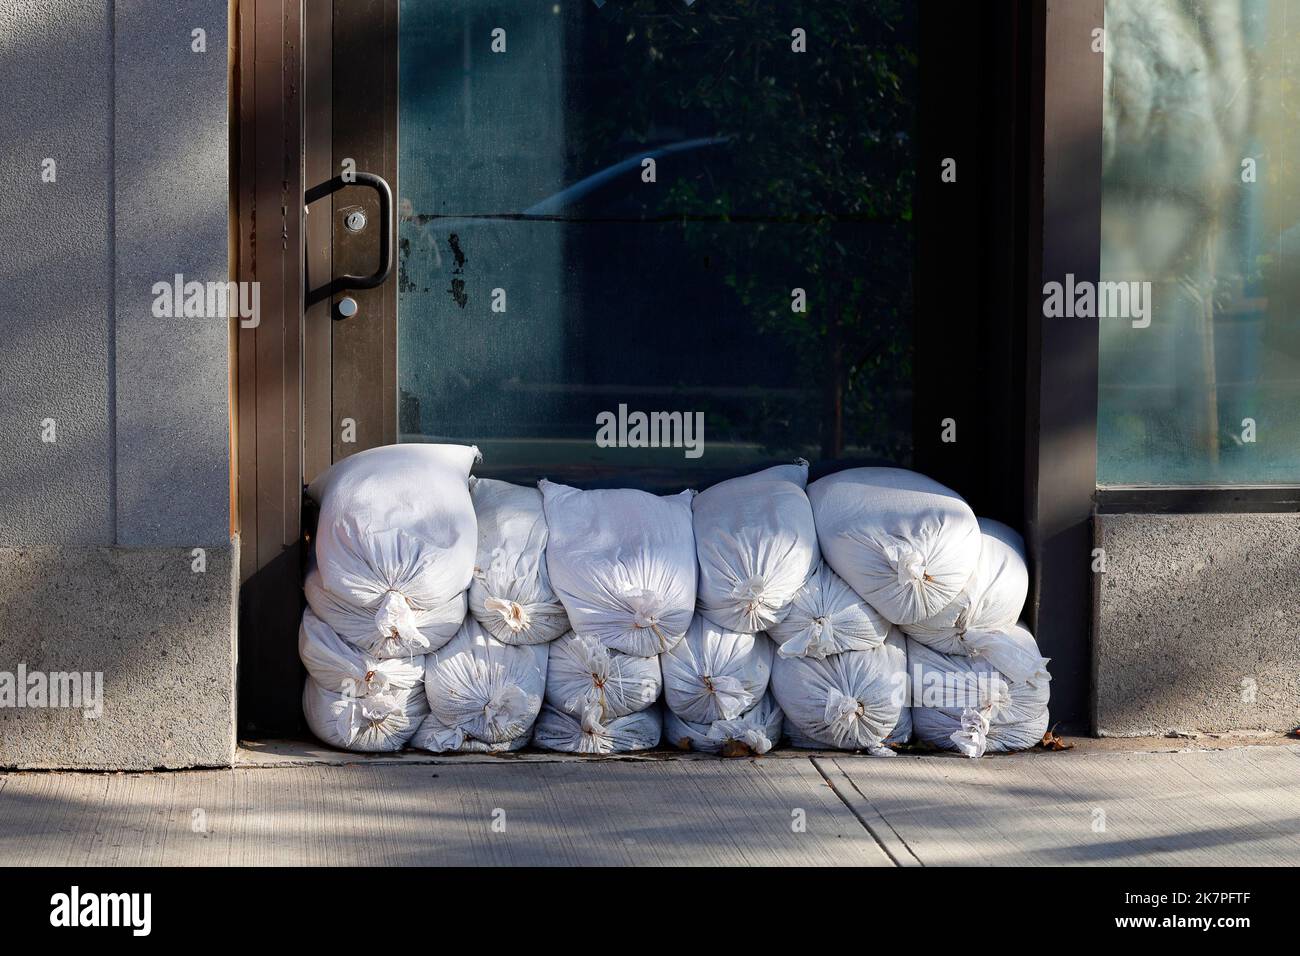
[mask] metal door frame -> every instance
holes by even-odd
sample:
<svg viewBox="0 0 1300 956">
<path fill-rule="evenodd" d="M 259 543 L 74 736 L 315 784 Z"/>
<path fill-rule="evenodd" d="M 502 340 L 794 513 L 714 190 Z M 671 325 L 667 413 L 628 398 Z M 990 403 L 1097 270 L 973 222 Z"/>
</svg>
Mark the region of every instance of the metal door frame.
<svg viewBox="0 0 1300 956">
<path fill-rule="evenodd" d="M 239 228 L 237 278 L 261 282 L 262 324 L 238 333 L 238 488 L 241 553 L 239 712 L 241 734 L 260 736 L 301 733 L 299 695 L 284 692 L 303 677 L 295 648 L 307 540 L 302 523 L 303 483 L 351 451 L 397 440 L 397 318 L 395 284 L 349 293 L 359 302 L 359 319 L 333 320 L 338 294 L 308 306 L 305 290 L 321 276 L 368 271 L 367 250 L 340 233 L 340 207 L 371 202 L 365 191 L 335 193 L 303 213 L 304 192 L 338 174 L 343 157 L 355 159 L 357 171 L 379 173 L 397 190 L 398 0 L 237 0 L 238 55 L 232 160 Z M 1091 639 L 1090 520 L 1095 500 L 1097 329 L 1087 322 L 1046 324 L 1040 307 L 1043 278 L 1065 271 L 1096 280 L 1099 267 L 1101 58 L 1089 51 L 1086 39 L 1102 21 L 1104 0 L 1008 0 L 1009 13 L 993 29 L 1015 32 L 1010 48 L 1027 52 L 1023 61 L 978 89 L 1015 89 L 1025 97 L 1011 108 L 1016 141 L 991 147 L 1012 165 L 1002 170 L 983 153 L 974 129 L 918 149 L 921 183 L 931 174 L 927 149 L 958 150 L 974 160 L 974 209 L 1005 198 L 1011 206 L 981 217 L 1011 251 L 993 256 L 974 303 L 967 306 L 998 341 L 980 351 L 982 359 L 1024 377 L 1024 388 L 1010 387 L 983 411 L 984 457 L 974 465 L 954 463 L 950 450 L 920 441 L 935 425 L 924 416 L 965 394 L 941 363 L 926 366 L 917 354 L 917 466 L 971 492 L 978 505 L 1014 520 L 1019 505 L 1031 561 L 1032 589 L 1027 616 L 1054 664 L 1054 716 L 1077 728 L 1087 717 Z M 927 246 L 918 236 L 918 287 L 964 254 L 958 244 Z M 960 316 L 960 303 L 918 294 L 918 346 L 933 334 L 937 315 Z M 341 419 L 356 421 L 357 442 L 341 442 Z"/>
<path fill-rule="evenodd" d="M 303 247 L 301 197 L 303 188 L 302 143 L 302 0 L 240 0 L 233 19 L 237 54 L 232 113 L 231 168 L 237 231 L 235 278 L 260 283 L 260 310 L 258 327 L 238 329 L 236 341 L 236 476 L 241 563 L 238 620 L 237 716 L 240 736 L 292 735 L 302 731 L 299 695 L 284 692 L 302 681 L 302 668 L 296 656 L 296 634 L 302 606 L 302 445 Z"/>
<path fill-rule="evenodd" d="M 348 171 L 377 174 L 398 194 L 397 169 L 398 0 L 337 0 L 307 4 L 305 19 L 304 94 L 305 117 L 303 150 L 307 190 Z M 397 286 L 392 276 L 375 288 L 337 290 L 327 298 L 307 305 L 304 329 L 304 480 L 309 482 L 333 462 L 362 449 L 397 442 Z M 308 290 L 321 289 L 335 275 L 372 272 L 380 224 L 375 193 L 357 184 L 335 192 L 309 205 L 306 215 L 306 273 Z M 344 211 L 360 207 L 370 223 L 360 235 L 351 234 L 344 226 Z M 341 320 L 335 310 L 344 295 L 357 301 L 358 314 Z M 354 441 L 344 441 L 344 420 L 354 422 Z"/>
</svg>

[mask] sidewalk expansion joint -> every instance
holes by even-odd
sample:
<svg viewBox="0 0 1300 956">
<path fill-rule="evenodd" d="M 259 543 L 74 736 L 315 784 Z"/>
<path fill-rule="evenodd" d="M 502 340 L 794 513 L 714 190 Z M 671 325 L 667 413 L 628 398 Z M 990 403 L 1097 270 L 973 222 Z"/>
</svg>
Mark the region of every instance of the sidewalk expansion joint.
<svg viewBox="0 0 1300 956">
<path fill-rule="evenodd" d="M 873 810 L 882 822 L 905 849 L 915 863 L 901 861 L 877 832 L 821 765 L 819 757 L 810 756 L 809 760 L 836 796 L 853 815 L 875 841 L 882 851 L 897 868 L 906 865 L 924 865 L 903 839 L 842 769 L 833 760 L 829 761 L 835 769 Z"/>
</svg>

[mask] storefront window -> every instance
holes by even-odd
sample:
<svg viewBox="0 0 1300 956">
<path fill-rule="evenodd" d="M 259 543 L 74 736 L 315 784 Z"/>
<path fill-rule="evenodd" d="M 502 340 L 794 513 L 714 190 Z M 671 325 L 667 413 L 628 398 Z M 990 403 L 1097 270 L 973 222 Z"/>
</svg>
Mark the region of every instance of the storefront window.
<svg viewBox="0 0 1300 956">
<path fill-rule="evenodd" d="M 473 440 L 485 453 L 479 473 L 529 482 L 542 475 L 579 484 L 700 485 L 774 459 L 863 458 L 906 465 L 911 459 L 911 305 L 915 10 L 911 3 L 818 2 L 680 5 L 641 0 L 607 3 L 419 2 L 401 3 L 399 182 L 399 424 L 402 440 Z M 613 417 L 618 436 L 631 415 L 680 413 L 684 425 L 702 424 L 702 446 L 662 448 L 600 442 L 600 416 Z"/>
<path fill-rule="evenodd" d="M 1123 315 L 1101 316 L 1098 434 L 1098 484 L 1198 485 L 1300 483 L 1300 121 L 1300 3 L 1293 0 L 1106 0 L 1102 278 L 1103 283 L 1122 283 L 1131 300 Z"/>
</svg>

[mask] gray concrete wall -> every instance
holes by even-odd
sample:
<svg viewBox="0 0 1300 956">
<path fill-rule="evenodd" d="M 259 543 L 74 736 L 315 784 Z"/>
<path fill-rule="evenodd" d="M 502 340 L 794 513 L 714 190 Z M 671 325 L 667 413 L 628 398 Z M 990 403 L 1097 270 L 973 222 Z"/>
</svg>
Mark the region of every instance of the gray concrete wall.
<svg viewBox="0 0 1300 956">
<path fill-rule="evenodd" d="M 1094 648 L 1095 729 L 1105 736 L 1141 736 L 1182 730 L 1210 732 L 1294 729 L 1300 720 L 1300 514 L 1131 515 L 1098 515 L 1095 544 L 1104 550 L 1106 571 L 1097 576 L 1096 637 Z"/>
<path fill-rule="evenodd" d="M 0 162 L 6 173 L 0 227 L 0 272 L 5 300 L 0 319 L 4 342 L 0 350 L 0 547 L 36 543 L 73 546 L 114 544 L 112 232 L 112 32 L 107 3 L 59 0 L 42 3 L 0 0 Z M 47 157 L 55 160 L 55 183 L 42 183 L 42 163 Z M 56 442 L 41 442 L 42 421 L 54 418 Z"/>
<path fill-rule="evenodd" d="M 118 0 L 114 5 L 114 182 L 117 522 L 117 544 L 130 547 L 226 544 L 229 538 L 229 452 L 228 425 L 229 321 L 223 317 L 156 318 L 152 313 L 152 285 L 182 273 L 187 281 L 225 281 L 229 278 L 228 243 L 227 4 L 222 0 L 191 0 L 163 3 L 152 0 Z M 193 29 L 206 31 L 206 54 L 191 51 Z"/>
<path fill-rule="evenodd" d="M 96 693 L 94 677 L 80 683 L 78 706 L 54 706 L 49 696 L 42 708 L 0 707 L 0 767 L 47 768 L 140 769 L 230 765 L 234 752 L 233 644 L 237 556 L 229 547 L 207 551 L 205 572 L 195 574 L 192 548 L 145 549 L 36 547 L 0 550 L 0 621 L 25 621 L 25 627 L 6 629 L 0 670 L 15 673 L 20 662 L 30 671 L 102 674 Z M 86 706 L 97 692 L 100 707 Z"/>
<path fill-rule="evenodd" d="M 104 679 L 104 715 L 91 722 L 65 712 L 0 708 L 0 766 L 146 767 L 228 763 L 233 753 L 235 582 L 229 508 L 229 321 L 223 316 L 160 319 L 153 314 L 153 284 L 183 273 L 186 280 L 223 281 L 228 278 L 227 3 L 223 0 L 0 0 L 0 157 L 9 178 L 0 222 L 0 266 L 6 294 L 0 362 L 0 679 L 22 664 L 30 671 L 101 671 Z M 56 160 L 56 182 L 42 182 L 42 161 Z M 205 30 L 206 53 L 192 50 L 194 29 Z M 44 420 L 54 419 L 56 441 L 41 441 Z"/>
</svg>

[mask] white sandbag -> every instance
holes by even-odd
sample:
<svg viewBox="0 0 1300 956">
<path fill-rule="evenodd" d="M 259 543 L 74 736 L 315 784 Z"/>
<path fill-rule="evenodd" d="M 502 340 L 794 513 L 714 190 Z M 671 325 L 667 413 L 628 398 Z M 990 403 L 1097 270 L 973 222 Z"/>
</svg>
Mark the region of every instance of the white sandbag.
<svg viewBox="0 0 1300 956">
<path fill-rule="evenodd" d="M 409 747 L 436 753 L 452 752 L 463 753 L 500 753 L 517 751 L 528 745 L 531 739 L 531 731 L 506 741 L 492 743 L 459 734 L 453 729 L 444 724 L 434 714 L 430 713 L 423 718 L 414 736 L 409 741 Z M 451 747 L 446 744 L 460 740 L 459 746 Z"/>
<path fill-rule="evenodd" d="M 865 650 L 881 646 L 889 634 L 890 624 L 823 561 L 796 594 L 783 621 L 768 628 L 768 635 L 778 645 L 777 652 L 781 657 L 805 657 L 820 659 L 843 651 Z"/>
<path fill-rule="evenodd" d="M 665 705 L 682 719 L 699 724 L 736 718 L 756 705 L 766 692 L 771 672 L 774 649 L 771 641 L 764 634 L 738 633 L 721 628 L 697 612 L 683 639 L 670 650 L 660 655 Z"/>
<path fill-rule="evenodd" d="M 455 610 L 464 608 L 464 594 L 471 581 L 477 544 L 476 521 L 468 489 L 469 471 L 479 454 L 476 447 L 461 445 L 401 444 L 365 450 L 338 462 L 312 482 L 308 492 L 321 506 L 315 538 L 315 555 L 322 587 L 342 603 L 370 612 L 380 632 L 399 631 L 407 643 L 418 646 L 425 637 L 419 624 L 421 612 L 434 612 L 433 619 L 425 618 L 423 627 L 449 637 L 460 625 L 451 623 Z"/>
<path fill-rule="evenodd" d="M 965 654 L 969 651 L 964 640 L 967 631 L 1007 630 L 1017 623 L 1023 610 L 1028 591 L 1029 579 L 1022 536 L 1011 528 L 992 519 L 980 518 L 981 550 L 975 572 L 955 600 L 936 614 L 916 623 L 905 625 L 903 629 L 908 636 L 944 654 Z"/>
<path fill-rule="evenodd" d="M 906 650 L 902 634 L 894 630 L 880 647 L 859 651 L 846 651 L 820 659 L 803 657 L 775 658 L 771 684 L 775 698 L 786 716 L 786 732 L 796 746 L 827 747 L 846 750 L 863 749 L 874 755 L 893 756 L 885 744 L 906 742 L 912 729 L 907 704 L 908 691 Z"/>
<path fill-rule="evenodd" d="M 624 753 L 650 749 L 658 745 L 663 727 L 659 707 L 653 707 L 605 722 L 600 722 L 597 707 L 588 707 L 579 718 L 552 707 L 549 703 L 544 705 L 534 728 L 533 743 L 540 748 L 562 752 L 592 754 Z"/>
<path fill-rule="evenodd" d="M 580 490 L 543 480 L 540 484 L 549 534 L 547 562 L 551 583 L 566 609 L 573 631 L 596 638 L 612 649 L 647 658 L 675 646 L 688 627 L 695 607 L 696 562 L 691 513 L 692 490 L 664 497 L 629 489 Z"/>
<path fill-rule="evenodd" d="M 456 637 L 444 647 L 427 655 L 424 686 L 431 714 L 437 719 L 420 733 L 419 747 L 434 752 L 466 750 L 468 741 L 497 744 L 527 737 L 541 707 L 545 685 L 548 652 L 545 645 L 509 646 L 491 637 L 473 617 L 467 617 Z"/>
<path fill-rule="evenodd" d="M 323 688 L 345 695 L 360 697 L 384 695 L 423 686 L 425 663 L 423 655 L 403 658 L 379 659 L 348 643 L 309 609 L 304 610 L 299 633 L 299 655 L 310 676 Z"/>
<path fill-rule="evenodd" d="M 708 619 L 731 631 L 746 633 L 762 631 L 781 621 L 789 610 L 792 599 L 816 567 L 820 557 L 812 511 L 805 492 L 809 464 L 801 459 L 798 463 L 772 467 L 756 473 L 724 481 L 701 492 L 693 501 L 693 522 L 699 568 L 697 607 Z"/>
<path fill-rule="evenodd" d="M 418 686 L 404 691 L 360 697 L 337 693 L 321 686 L 309 676 L 304 684 L 303 707 L 306 721 L 313 734 L 329 745 L 347 750 L 361 752 L 390 752 L 402 749 L 415 733 L 428 710 L 423 688 Z"/>
<path fill-rule="evenodd" d="M 398 628 L 390 623 L 381 628 L 373 609 L 359 608 L 340 599 L 326 589 L 313 557 L 310 561 L 304 584 L 304 592 L 310 609 L 341 637 L 377 659 L 406 658 L 439 648 L 453 637 L 465 615 L 465 594 L 432 609 L 412 611 L 409 627 Z"/>
<path fill-rule="evenodd" d="M 579 718 L 588 707 L 595 706 L 597 719 L 603 723 L 649 708 L 659 697 L 662 685 L 660 660 L 658 656 L 641 657 L 610 650 L 593 637 L 584 637 L 571 631 L 550 644 L 546 680 L 545 699 L 550 706 Z"/>
<path fill-rule="evenodd" d="M 470 489 L 478 526 L 478 547 L 473 579 L 467 596 L 471 613 L 496 638 L 507 644 L 541 644 L 555 639 L 569 629 L 567 616 L 559 599 L 551 588 L 544 555 L 548 536 L 541 494 L 536 488 L 488 479 L 470 478 Z"/>
<path fill-rule="evenodd" d="M 768 752 L 778 744 L 782 736 L 783 713 L 769 692 L 748 712 L 730 720 L 719 720 L 709 724 L 694 723 L 683 720 L 666 707 L 663 712 L 665 741 L 681 750 L 722 754 L 726 756 L 760 755 Z"/>
<path fill-rule="evenodd" d="M 874 754 L 880 756 L 892 756 L 896 753 L 888 748 L 892 745 L 907 744 L 913 737 L 912 727 L 911 708 L 905 708 L 895 729 L 884 741 L 886 748 Z M 827 745 L 802 733 L 786 718 L 783 727 L 785 736 L 791 747 L 810 750 L 828 750 Z"/>
<path fill-rule="evenodd" d="M 964 500 L 952 490 L 920 474 L 902 469 L 873 467 L 846 470 L 823 477 L 808 487 L 823 558 L 847 583 L 892 623 L 901 625 L 920 621 L 942 610 L 957 597 L 974 572 L 982 542 L 976 517 Z"/>
<path fill-rule="evenodd" d="M 934 747 L 957 751 L 973 758 L 989 752 L 1024 750 L 1040 742 L 1047 729 L 1049 717 L 1050 677 L 1044 668 L 1036 669 L 1027 679 L 1011 680 L 985 658 L 943 654 L 911 638 L 907 644 L 913 723 L 917 739 Z M 1045 663 L 1031 634 L 1020 624 L 1003 633 L 1002 643 L 1014 646 L 1025 659 L 1037 659 Z"/>
</svg>

